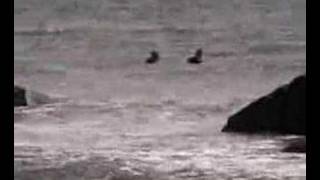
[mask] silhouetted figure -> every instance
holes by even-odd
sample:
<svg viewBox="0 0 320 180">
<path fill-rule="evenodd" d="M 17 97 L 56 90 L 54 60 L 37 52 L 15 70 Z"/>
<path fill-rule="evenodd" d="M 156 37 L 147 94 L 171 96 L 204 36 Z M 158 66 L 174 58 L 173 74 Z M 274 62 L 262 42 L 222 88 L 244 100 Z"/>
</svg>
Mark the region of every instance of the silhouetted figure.
<svg viewBox="0 0 320 180">
<path fill-rule="evenodd" d="M 159 53 L 157 51 L 153 51 L 151 52 L 150 53 L 150 57 L 146 59 L 145 63 L 148 64 L 152 64 L 157 63 L 160 59 Z"/>
<path fill-rule="evenodd" d="M 189 64 L 198 64 L 202 63 L 202 49 L 200 48 L 201 49 L 197 49 L 197 50 L 194 55 L 194 56 L 188 58 L 187 61 Z"/>
</svg>

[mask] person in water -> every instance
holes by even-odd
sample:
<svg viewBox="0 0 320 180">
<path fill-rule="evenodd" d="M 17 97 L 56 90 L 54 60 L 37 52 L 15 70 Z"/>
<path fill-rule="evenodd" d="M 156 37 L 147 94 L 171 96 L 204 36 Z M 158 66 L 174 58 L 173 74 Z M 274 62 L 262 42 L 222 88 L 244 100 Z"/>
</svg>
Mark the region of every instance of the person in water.
<svg viewBox="0 0 320 180">
<path fill-rule="evenodd" d="M 157 63 L 160 59 L 159 53 L 157 51 L 153 51 L 151 52 L 150 53 L 150 57 L 146 59 L 145 63 L 148 64 L 152 64 Z"/>
<path fill-rule="evenodd" d="M 189 64 L 198 64 L 202 63 L 202 49 L 200 48 L 198 49 L 197 49 L 194 55 L 194 56 L 188 58 L 187 61 Z"/>
</svg>

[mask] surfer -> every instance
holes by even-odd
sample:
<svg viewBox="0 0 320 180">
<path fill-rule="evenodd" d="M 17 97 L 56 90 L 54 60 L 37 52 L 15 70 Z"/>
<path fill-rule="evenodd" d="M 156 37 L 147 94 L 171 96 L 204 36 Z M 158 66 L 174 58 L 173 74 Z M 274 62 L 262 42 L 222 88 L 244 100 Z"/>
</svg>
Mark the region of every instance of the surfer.
<svg viewBox="0 0 320 180">
<path fill-rule="evenodd" d="M 157 63 L 160 59 L 159 53 L 156 51 L 151 51 L 150 53 L 150 57 L 146 59 L 145 63 L 148 64 L 152 64 Z"/>
<path fill-rule="evenodd" d="M 200 48 L 195 52 L 194 56 L 188 58 L 187 61 L 189 64 L 198 64 L 202 63 L 202 49 Z"/>
</svg>

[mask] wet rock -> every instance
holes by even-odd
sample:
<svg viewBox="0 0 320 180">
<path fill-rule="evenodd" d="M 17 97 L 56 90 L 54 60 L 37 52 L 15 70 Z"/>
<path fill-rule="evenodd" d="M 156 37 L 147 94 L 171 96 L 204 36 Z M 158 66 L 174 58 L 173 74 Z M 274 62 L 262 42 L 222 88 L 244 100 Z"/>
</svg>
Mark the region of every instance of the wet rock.
<svg viewBox="0 0 320 180">
<path fill-rule="evenodd" d="M 283 152 L 298 153 L 306 153 L 306 139 L 305 137 L 303 138 L 296 139 L 288 143 L 290 144 L 286 146 L 283 150 Z"/>
<path fill-rule="evenodd" d="M 32 106 L 44 104 L 52 103 L 57 100 L 55 100 L 44 94 L 30 90 L 27 90 L 26 93 L 26 97 L 28 105 Z"/>
<path fill-rule="evenodd" d="M 26 106 L 27 104 L 26 94 L 26 90 L 23 88 L 19 86 L 16 86 L 15 84 L 14 89 L 14 106 Z"/>
<path fill-rule="evenodd" d="M 36 105 L 45 104 L 53 102 L 53 100 L 48 96 L 41 93 L 35 92 L 36 91 L 27 90 L 23 87 L 15 85 L 14 86 L 14 107 L 23 106 Z"/>
<path fill-rule="evenodd" d="M 277 89 L 270 94 L 263 97 L 250 104 L 237 113 L 233 115 L 229 118 L 227 123 L 222 130 L 224 132 L 233 132 L 256 133 L 262 133 L 267 132 L 285 134 L 305 134 L 306 132 L 305 128 L 306 122 L 306 75 L 301 76 L 297 77 L 290 83 L 282 86 Z"/>
</svg>

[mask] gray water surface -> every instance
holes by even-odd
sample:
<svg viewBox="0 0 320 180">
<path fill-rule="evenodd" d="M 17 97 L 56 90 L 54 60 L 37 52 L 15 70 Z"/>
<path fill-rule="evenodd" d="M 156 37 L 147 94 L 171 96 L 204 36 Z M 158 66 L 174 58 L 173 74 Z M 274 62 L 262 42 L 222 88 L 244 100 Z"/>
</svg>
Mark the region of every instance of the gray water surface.
<svg viewBox="0 0 320 180">
<path fill-rule="evenodd" d="M 290 136 L 273 136 L 269 135 L 251 136 L 220 133 L 221 129 L 227 120 L 228 116 L 256 98 L 267 93 L 298 75 L 306 72 L 306 38 L 305 1 L 291 0 L 232 0 L 228 1 L 212 0 L 185 0 L 181 1 L 155 0 L 96 0 L 92 1 L 76 0 L 14 0 L 14 79 L 15 83 L 52 96 L 66 98 L 62 102 L 25 108 L 15 108 L 14 116 L 15 179 L 154 179 L 306 179 L 306 155 L 281 153 L 284 139 L 295 138 Z M 200 46 L 204 51 L 204 63 L 198 66 L 190 66 L 184 61 Z M 159 64 L 148 66 L 142 63 L 152 49 L 158 49 L 161 57 Z"/>
</svg>

